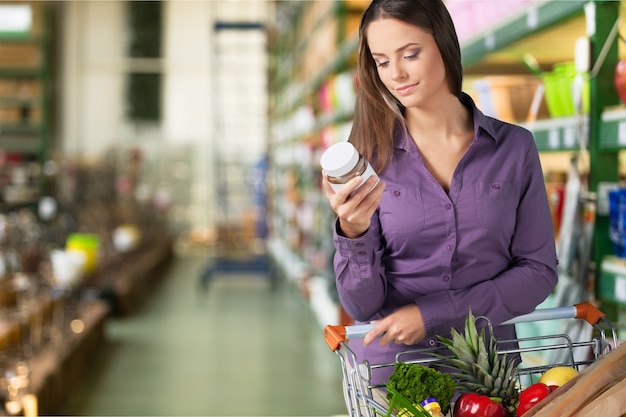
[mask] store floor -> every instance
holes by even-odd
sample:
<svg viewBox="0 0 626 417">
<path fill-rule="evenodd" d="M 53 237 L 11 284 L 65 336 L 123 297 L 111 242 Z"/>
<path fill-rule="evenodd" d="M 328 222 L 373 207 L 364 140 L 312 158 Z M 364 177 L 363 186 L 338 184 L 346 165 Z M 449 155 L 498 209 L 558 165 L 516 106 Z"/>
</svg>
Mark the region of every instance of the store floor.
<svg viewBox="0 0 626 417">
<path fill-rule="evenodd" d="M 208 259 L 189 255 L 177 255 L 162 281 L 144 306 L 131 317 L 111 319 L 106 325 L 108 343 L 94 359 L 94 366 L 85 372 L 85 383 L 67 404 L 66 415 L 149 416 L 328 416 L 346 413 L 341 388 L 339 361 L 323 341 L 321 328 L 304 300 L 285 284 L 274 291 L 262 276 L 246 274 L 217 276 L 205 293 L 198 287 L 198 278 Z"/>
</svg>

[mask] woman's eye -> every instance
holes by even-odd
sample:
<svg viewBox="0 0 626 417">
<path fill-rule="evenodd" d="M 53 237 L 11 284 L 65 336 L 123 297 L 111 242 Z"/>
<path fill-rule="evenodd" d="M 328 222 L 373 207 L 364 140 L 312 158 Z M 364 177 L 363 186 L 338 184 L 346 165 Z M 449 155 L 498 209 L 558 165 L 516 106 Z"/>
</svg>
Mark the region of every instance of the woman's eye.
<svg viewBox="0 0 626 417">
<path fill-rule="evenodd" d="M 377 62 L 376 64 L 378 68 L 386 67 L 388 65 L 388 61 L 384 61 L 382 62 Z"/>
<path fill-rule="evenodd" d="M 416 59 L 419 54 L 419 52 L 416 52 L 412 54 L 404 57 L 404 59 L 411 60 Z"/>
</svg>

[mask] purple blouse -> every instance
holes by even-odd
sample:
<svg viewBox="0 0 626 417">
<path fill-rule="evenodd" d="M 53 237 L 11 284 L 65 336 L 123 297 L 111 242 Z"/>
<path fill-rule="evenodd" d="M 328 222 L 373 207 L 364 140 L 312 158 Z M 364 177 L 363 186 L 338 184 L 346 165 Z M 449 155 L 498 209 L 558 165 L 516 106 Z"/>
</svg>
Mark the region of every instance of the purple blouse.
<svg viewBox="0 0 626 417">
<path fill-rule="evenodd" d="M 357 322 L 367 322 L 386 316 L 399 307 L 414 302 L 419 306 L 426 326 L 427 337 L 418 347 L 434 346 L 437 334 L 448 336 L 451 326 L 462 331 L 469 308 L 476 316 L 485 315 L 496 325 L 513 317 L 530 312 L 548 296 L 557 282 L 557 262 L 554 236 L 540 160 L 532 134 L 525 129 L 485 116 L 464 93 L 461 99 L 473 115 L 474 139 L 455 170 L 449 192 L 445 191 L 428 171 L 414 142 L 399 129 L 394 138 L 395 148 L 392 163 L 380 176 L 386 184 L 381 203 L 372 218 L 370 227 L 364 236 L 350 240 L 334 231 L 336 283 L 342 306 Z M 392 362 L 397 352 L 409 349 L 405 344 L 382 347 L 375 340 L 368 348 L 355 340 L 351 345 L 361 360 L 366 359 L 373 363 Z M 497 338 L 515 338 L 514 326 L 501 326 L 496 333 Z"/>
</svg>

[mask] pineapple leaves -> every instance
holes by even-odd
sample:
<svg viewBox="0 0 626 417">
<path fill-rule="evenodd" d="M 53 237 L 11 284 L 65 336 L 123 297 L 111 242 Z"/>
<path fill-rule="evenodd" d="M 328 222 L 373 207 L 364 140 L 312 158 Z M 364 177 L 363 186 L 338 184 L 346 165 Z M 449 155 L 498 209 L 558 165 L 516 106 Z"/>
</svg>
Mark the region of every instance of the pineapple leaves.
<svg viewBox="0 0 626 417">
<path fill-rule="evenodd" d="M 487 336 L 485 326 L 478 330 L 476 324 L 476 318 L 470 309 L 465 321 L 464 335 L 453 328 L 450 331 L 450 339 L 439 335 L 439 340 L 449 353 L 432 353 L 433 357 L 440 359 L 440 365 L 451 369 L 451 376 L 454 380 L 456 389 L 462 392 L 474 392 L 489 396 L 501 398 L 505 406 L 510 407 L 517 403 L 519 395 L 517 384 L 517 365 L 515 361 L 508 358 L 506 354 L 499 354 L 495 337 L 491 333 Z"/>
<path fill-rule="evenodd" d="M 470 308 L 470 310 L 466 319 L 465 328 L 465 336 L 470 349 L 473 354 L 478 353 L 479 345 L 479 338 L 477 330 L 475 323 L 475 318 Z M 484 338 L 484 332 L 480 336 Z"/>
</svg>

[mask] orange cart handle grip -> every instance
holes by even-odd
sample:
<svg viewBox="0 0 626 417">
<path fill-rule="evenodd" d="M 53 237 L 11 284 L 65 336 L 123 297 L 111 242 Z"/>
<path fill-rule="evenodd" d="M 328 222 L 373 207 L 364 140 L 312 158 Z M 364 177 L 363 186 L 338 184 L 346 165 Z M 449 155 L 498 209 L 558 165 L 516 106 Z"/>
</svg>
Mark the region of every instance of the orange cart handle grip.
<svg viewBox="0 0 626 417">
<path fill-rule="evenodd" d="M 346 335 L 346 331 L 345 326 L 339 325 L 327 325 L 324 329 L 324 338 L 330 349 L 334 352 L 341 347 L 341 343 L 345 342 L 347 340 Z"/>
<path fill-rule="evenodd" d="M 602 318 L 606 316 L 605 314 L 592 304 L 588 302 L 584 302 L 573 305 L 576 309 L 576 319 L 583 319 L 592 325 L 596 325 Z"/>
</svg>

